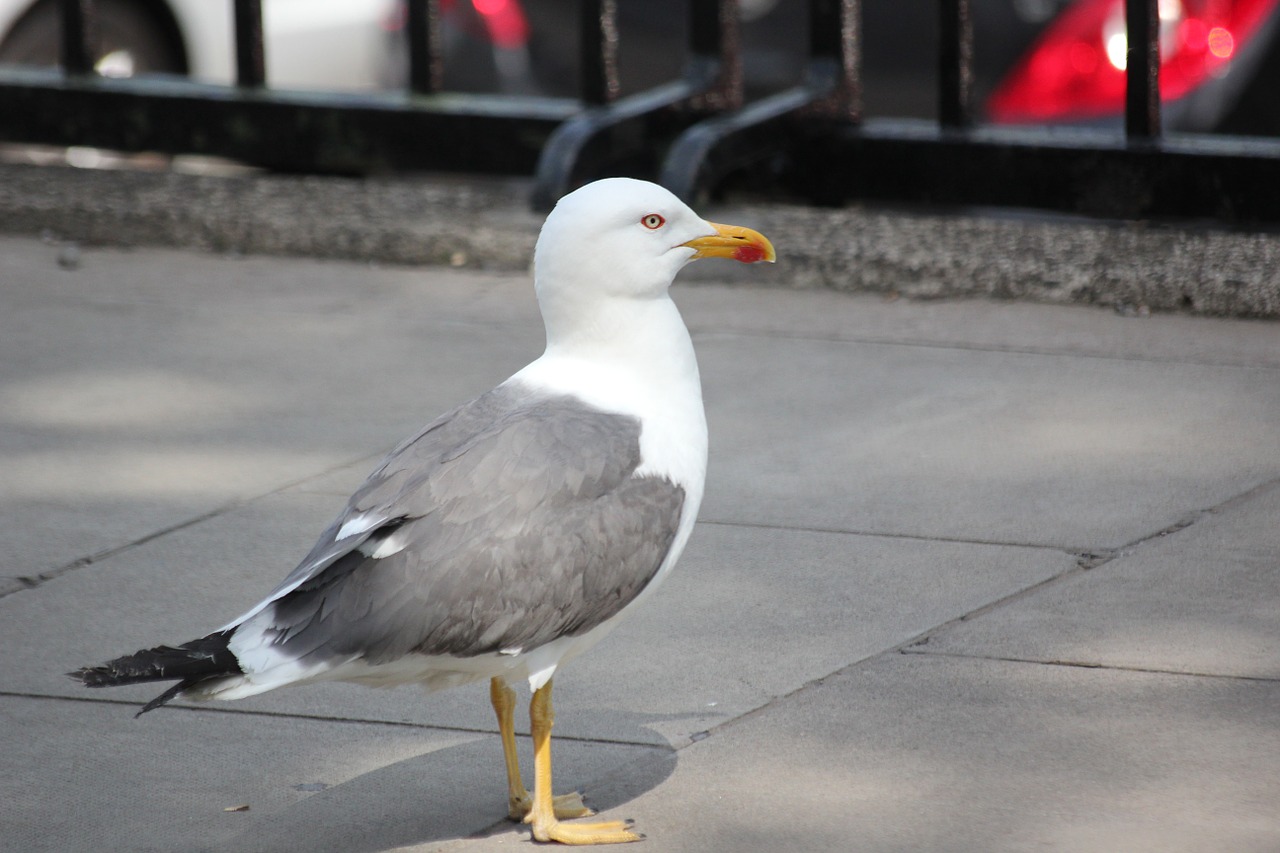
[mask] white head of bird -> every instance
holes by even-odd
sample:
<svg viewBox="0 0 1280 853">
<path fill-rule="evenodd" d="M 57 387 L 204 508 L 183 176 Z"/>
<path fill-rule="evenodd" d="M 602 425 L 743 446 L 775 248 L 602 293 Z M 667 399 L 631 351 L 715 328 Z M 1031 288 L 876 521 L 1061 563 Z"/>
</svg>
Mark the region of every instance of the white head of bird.
<svg viewBox="0 0 1280 853">
<path fill-rule="evenodd" d="M 667 189 L 649 182 L 625 178 L 611 178 L 593 182 L 563 197 L 546 219 L 537 243 L 534 265 L 535 289 L 547 330 L 548 347 L 592 340 L 598 343 L 626 335 L 639 316 L 637 303 L 650 302 L 659 314 L 667 312 L 668 288 L 681 268 L 693 259 L 719 256 L 744 262 L 775 261 L 774 248 L 764 236 L 750 229 L 707 222 Z"/>
</svg>

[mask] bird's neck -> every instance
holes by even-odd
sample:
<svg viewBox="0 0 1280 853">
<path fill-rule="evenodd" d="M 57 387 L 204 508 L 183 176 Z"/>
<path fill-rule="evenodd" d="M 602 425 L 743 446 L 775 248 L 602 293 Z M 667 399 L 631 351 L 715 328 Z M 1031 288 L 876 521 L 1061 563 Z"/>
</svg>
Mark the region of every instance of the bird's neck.
<svg viewBox="0 0 1280 853">
<path fill-rule="evenodd" d="M 591 311 L 556 312 L 556 305 L 542 305 L 547 329 L 547 348 L 543 355 L 521 374 L 544 385 L 567 385 L 575 390 L 591 387 L 605 407 L 622 410 L 658 403 L 647 397 L 661 396 L 672 402 L 701 410 L 701 388 L 697 364 L 690 336 L 674 303 L 665 295 L 649 299 L 617 298 L 593 306 Z"/>
<path fill-rule="evenodd" d="M 696 369 L 689 335 L 678 310 L 670 298 L 665 293 L 649 298 L 622 297 L 600 298 L 587 310 L 557 310 L 555 305 L 542 307 L 547 334 L 547 356 L 559 358 L 571 358 L 624 369 L 642 368 L 660 373 L 672 371 L 683 373 Z"/>
</svg>

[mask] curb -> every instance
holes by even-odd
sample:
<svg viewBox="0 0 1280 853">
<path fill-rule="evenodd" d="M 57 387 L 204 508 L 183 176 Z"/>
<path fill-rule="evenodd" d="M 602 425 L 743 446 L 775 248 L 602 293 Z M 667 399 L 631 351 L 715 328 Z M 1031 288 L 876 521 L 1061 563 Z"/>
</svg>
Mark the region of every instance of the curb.
<svg viewBox="0 0 1280 853">
<path fill-rule="evenodd" d="M 709 216 L 762 229 L 780 249 L 783 263 L 769 279 L 780 286 L 884 293 L 912 298 L 985 297 L 1112 306 L 1122 312 L 1171 311 L 1222 316 L 1280 318 L 1280 234 L 1221 230 L 1201 225 L 1112 222 L 1001 211 L 927 212 L 865 207 L 827 209 L 785 205 L 736 204 L 717 206 Z M 413 265 L 438 265 L 518 272 L 528 268 L 541 219 L 528 208 L 530 185 L 526 180 L 424 176 L 365 179 L 256 173 L 221 176 L 164 171 L 120 171 L 0 164 L 0 232 L 96 245 L 181 247 L 214 252 L 308 256 Z"/>
</svg>

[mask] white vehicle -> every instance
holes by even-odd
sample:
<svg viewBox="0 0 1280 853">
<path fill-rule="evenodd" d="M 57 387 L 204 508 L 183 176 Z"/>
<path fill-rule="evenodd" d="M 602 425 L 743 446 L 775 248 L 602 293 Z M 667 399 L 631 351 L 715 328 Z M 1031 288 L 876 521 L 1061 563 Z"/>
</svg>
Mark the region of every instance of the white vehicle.
<svg viewBox="0 0 1280 853">
<path fill-rule="evenodd" d="M 384 76 L 387 26 L 395 26 L 396 0 L 263 0 L 263 18 L 267 82 L 272 87 L 287 89 L 367 90 L 378 88 Z M 95 68 L 104 76 L 125 77 L 154 72 L 185 74 L 196 80 L 224 84 L 234 83 L 235 67 L 231 0 L 96 0 L 99 39 L 94 47 Z M 54 65 L 58 62 L 60 35 L 58 0 L 0 0 L 0 64 Z"/>
</svg>

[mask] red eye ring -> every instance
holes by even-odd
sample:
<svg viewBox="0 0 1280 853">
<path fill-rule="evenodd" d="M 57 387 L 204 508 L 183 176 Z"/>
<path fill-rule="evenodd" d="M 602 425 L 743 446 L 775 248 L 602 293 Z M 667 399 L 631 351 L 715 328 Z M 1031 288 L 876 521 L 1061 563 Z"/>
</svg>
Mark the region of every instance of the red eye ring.
<svg viewBox="0 0 1280 853">
<path fill-rule="evenodd" d="M 659 214 L 655 213 L 651 213 L 641 217 L 641 224 L 648 229 L 655 230 L 661 227 L 665 224 L 665 218 Z"/>
</svg>

